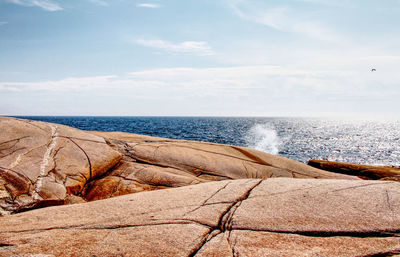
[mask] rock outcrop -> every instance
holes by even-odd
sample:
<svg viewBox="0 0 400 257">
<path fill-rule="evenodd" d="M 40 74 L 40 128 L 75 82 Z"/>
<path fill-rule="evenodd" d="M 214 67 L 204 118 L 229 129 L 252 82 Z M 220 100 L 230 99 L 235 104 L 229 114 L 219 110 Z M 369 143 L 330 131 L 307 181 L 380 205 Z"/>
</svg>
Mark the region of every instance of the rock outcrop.
<svg viewBox="0 0 400 257">
<path fill-rule="evenodd" d="M 60 125 L 12 118 L 0 117 L 0 213 L 17 213 L 0 217 L 0 256 L 392 256 L 400 253 L 400 183 L 393 181 L 373 181 L 322 170 L 285 158 L 243 147 L 151 137 L 119 132 L 87 132 Z"/>
<path fill-rule="evenodd" d="M 130 193 L 190 185 L 217 180 L 251 178 L 291 177 L 296 178 L 333 178 L 356 179 L 352 177 L 320 170 L 287 158 L 271 155 L 248 148 L 208 143 L 166 139 L 118 132 L 87 132 L 62 125 L 4 117 L 0 117 L 0 213 L 18 212 L 39 207 L 102 199 Z"/>
<path fill-rule="evenodd" d="M 88 181 L 102 175 L 121 160 L 122 155 L 108 146 L 103 138 L 80 130 L 61 125 L 17 119 L 0 117 L 0 184 L 1 200 L 0 205 L 3 211 L 18 211 L 45 206 L 63 204 L 68 199 L 68 195 L 78 195 Z"/>
<path fill-rule="evenodd" d="M 336 162 L 332 161 L 318 160 L 310 160 L 308 163 L 310 166 L 325 170 L 332 172 L 350 175 L 357 176 L 364 179 L 383 180 L 387 180 L 400 181 L 400 169 L 398 168 L 387 166 L 378 166 L 366 165 L 351 163 Z"/>
<path fill-rule="evenodd" d="M 44 208 L 0 218 L 0 256 L 220 256 L 391 256 L 400 253 L 400 183 L 390 181 L 341 180 L 272 178 L 267 180 L 249 179 L 218 181 L 183 187 L 132 194 L 87 203 Z"/>
<path fill-rule="evenodd" d="M 110 146 L 117 150 L 124 156 L 118 167 L 108 173 L 106 177 L 93 181 L 87 185 L 84 195 L 87 200 L 103 199 L 112 196 L 159 188 L 176 187 L 218 180 L 249 178 L 259 178 L 263 179 L 275 177 L 308 178 L 316 178 L 323 179 L 334 178 L 355 179 L 357 178 L 316 169 L 302 163 L 282 157 L 269 154 L 248 148 L 202 142 L 167 139 L 138 135 L 120 132 L 92 132 L 106 139 Z"/>
</svg>

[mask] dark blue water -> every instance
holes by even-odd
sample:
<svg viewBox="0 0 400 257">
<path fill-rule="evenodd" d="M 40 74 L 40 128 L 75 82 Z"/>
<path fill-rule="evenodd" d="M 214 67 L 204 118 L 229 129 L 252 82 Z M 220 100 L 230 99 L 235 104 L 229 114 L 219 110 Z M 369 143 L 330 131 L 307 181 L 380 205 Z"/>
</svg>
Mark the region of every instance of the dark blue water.
<svg viewBox="0 0 400 257">
<path fill-rule="evenodd" d="M 310 159 L 321 159 L 369 164 L 400 166 L 400 121 L 385 121 L 349 120 L 306 118 L 278 118 L 212 117 L 78 117 L 24 116 L 23 118 L 63 124 L 83 130 L 120 131 L 161 137 L 202 141 L 251 147 L 263 151 L 288 157 L 305 163 Z"/>
</svg>

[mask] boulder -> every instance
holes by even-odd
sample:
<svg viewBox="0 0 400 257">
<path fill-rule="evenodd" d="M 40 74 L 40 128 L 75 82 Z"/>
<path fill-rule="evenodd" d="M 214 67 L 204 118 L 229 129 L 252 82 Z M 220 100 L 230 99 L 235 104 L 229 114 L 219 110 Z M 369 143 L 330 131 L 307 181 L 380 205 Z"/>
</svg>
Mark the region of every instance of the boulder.
<svg viewBox="0 0 400 257">
<path fill-rule="evenodd" d="M 0 218 L 0 256 L 184 256 L 390 256 L 400 252 L 400 183 L 391 181 L 339 180 L 272 178 L 267 180 L 253 179 L 225 180 L 175 188 L 130 194 L 87 203 L 43 208 Z"/>
<path fill-rule="evenodd" d="M 87 200 L 96 200 L 118 195 L 154 189 L 160 189 L 183 186 L 218 180 L 250 178 L 258 178 L 265 179 L 275 177 L 334 179 L 357 179 L 357 177 L 327 172 L 287 158 L 266 153 L 249 148 L 230 145 L 224 145 L 205 142 L 169 139 L 131 134 L 120 132 L 91 132 L 105 138 L 108 144 L 124 156 L 120 165 L 108 173 L 106 177 L 91 182 L 86 186 L 84 195 Z"/>
<path fill-rule="evenodd" d="M 103 174 L 122 160 L 122 155 L 108 146 L 103 138 L 80 130 L 61 125 L 12 118 L 0 117 L 0 209 L 2 213 L 13 211 L 18 211 L 45 206 L 63 204 L 70 195 L 80 195 L 85 184 Z"/>
<path fill-rule="evenodd" d="M 308 163 L 310 166 L 325 170 L 332 172 L 350 175 L 354 176 L 358 176 L 363 179 L 386 180 L 400 181 L 400 169 L 398 168 L 387 166 L 378 166 L 366 165 L 351 163 L 337 162 L 333 161 L 317 160 L 310 160 Z"/>
</svg>

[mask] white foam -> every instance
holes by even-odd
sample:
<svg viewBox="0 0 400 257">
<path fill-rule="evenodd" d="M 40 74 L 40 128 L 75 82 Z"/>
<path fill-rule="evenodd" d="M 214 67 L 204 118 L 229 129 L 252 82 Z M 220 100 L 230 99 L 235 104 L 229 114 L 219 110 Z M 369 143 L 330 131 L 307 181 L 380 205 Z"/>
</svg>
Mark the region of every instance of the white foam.
<svg viewBox="0 0 400 257">
<path fill-rule="evenodd" d="M 245 136 L 245 139 L 248 147 L 252 148 L 272 154 L 278 154 L 281 141 L 275 129 L 271 125 L 267 124 L 256 124 L 249 130 Z"/>
</svg>

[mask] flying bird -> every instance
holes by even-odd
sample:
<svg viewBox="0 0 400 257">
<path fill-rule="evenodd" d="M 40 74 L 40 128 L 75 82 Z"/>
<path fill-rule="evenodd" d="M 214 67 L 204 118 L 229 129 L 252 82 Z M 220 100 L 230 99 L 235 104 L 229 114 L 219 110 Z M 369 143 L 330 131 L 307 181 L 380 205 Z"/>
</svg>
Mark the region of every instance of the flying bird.
<svg viewBox="0 0 400 257">
<path fill-rule="evenodd" d="M 377 70 L 374 68 L 370 70 L 372 71 L 370 72 L 375 72 Z"/>
</svg>

